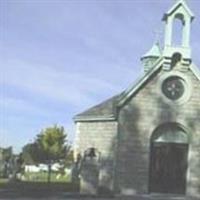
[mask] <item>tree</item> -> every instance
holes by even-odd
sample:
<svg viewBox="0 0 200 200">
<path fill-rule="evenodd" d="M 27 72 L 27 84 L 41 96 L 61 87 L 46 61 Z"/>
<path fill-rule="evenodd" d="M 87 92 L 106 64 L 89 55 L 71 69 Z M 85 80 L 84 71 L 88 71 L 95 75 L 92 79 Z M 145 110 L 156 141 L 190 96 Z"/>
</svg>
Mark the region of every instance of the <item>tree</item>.
<svg viewBox="0 0 200 200">
<path fill-rule="evenodd" d="M 33 143 L 29 143 L 23 147 L 23 151 L 22 149 L 24 162 L 26 164 L 36 164 L 42 160 L 41 155 L 42 155 L 41 152 L 39 152 L 38 144 L 35 142 Z"/>
<path fill-rule="evenodd" d="M 39 135 L 37 135 L 35 142 L 27 145 L 23 148 L 23 154 L 26 161 L 37 163 L 44 163 L 48 165 L 48 182 L 52 181 L 51 180 L 51 172 L 52 164 L 56 162 L 60 162 L 66 158 L 66 156 L 70 150 L 70 146 L 67 142 L 67 136 L 65 132 L 64 127 L 59 127 L 56 125 L 52 127 L 49 127 L 41 131 Z"/>
<path fill-rule="evenodd" d="M 13 156 L 12 149 L 12 147 L 7 147 L 9 148 L 0 148 L 0 158 L 1 156 L 0 164 L 0 168 L 1 168 L 0 172 L 0 176 L 5 177 L 3 178 L 8 178 L 9 174 L 10 174 L 10 170 Z"/>
<path fill-rule="evenodd" d="M 10 180 L 15 181 L 19 180 L 19 177 L 16 175 L 20 174 L 20 175 L 24 172 L 24 168 L 23 164 L 24 164 L 23 154 L 21 152 L 19 155 L 15 155 L 14 157 L 12 169 L 12 179 Z"/>
</svg>

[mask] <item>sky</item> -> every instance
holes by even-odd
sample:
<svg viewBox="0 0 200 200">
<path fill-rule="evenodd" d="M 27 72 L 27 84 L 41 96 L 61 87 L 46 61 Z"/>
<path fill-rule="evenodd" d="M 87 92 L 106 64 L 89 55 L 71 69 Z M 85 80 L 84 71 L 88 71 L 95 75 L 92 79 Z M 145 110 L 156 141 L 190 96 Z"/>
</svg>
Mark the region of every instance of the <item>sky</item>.
<svg viewBox="0 0 200 200">
<path fill-rule="evenodd" d="M 173 4 L 175 0 L 131 0 L 0 0 L 0 147 L 6 147 L 12 145 L 15 152 L 19 152 L 24 145 L 33 141 L 43 128 L 56 124 L 64 126 L 70 140 L 72 143 L 75 133 L 75 126 L 72 118 L 77 114 L 124 90 L 143 74 L 143 69 L 140 59 L 150 48 L 155 40 L 155 32 L 159 32 L 162 40 L 164 33 L 164 25 L 161 20 L 163 15 Z M 200 37 L 200 0 L 188 0 L 190 7 L 197 17 L 193 23 L 191 41 L 193 59 L 196 64 L 200 63 Z"/>
</svg>

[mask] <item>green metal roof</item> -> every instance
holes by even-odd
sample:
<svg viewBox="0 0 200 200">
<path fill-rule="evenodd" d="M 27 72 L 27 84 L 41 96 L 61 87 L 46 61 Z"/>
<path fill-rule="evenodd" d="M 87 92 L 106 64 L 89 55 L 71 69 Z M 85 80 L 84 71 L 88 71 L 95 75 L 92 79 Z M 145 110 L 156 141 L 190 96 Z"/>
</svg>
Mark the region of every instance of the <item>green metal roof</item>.
<svg viewBox="0 0 200 200">
<path fill-rule="evenodd" d="M 157 57 L 157 58 L 161 57 L 162 53 L 161 52 L 160 46 L 158 42 L 154 43 L 154 44 L 150 50 L 144 55 L 143 55 L 141 59 L 147 58 L 150 57 Z"/>
</svg>

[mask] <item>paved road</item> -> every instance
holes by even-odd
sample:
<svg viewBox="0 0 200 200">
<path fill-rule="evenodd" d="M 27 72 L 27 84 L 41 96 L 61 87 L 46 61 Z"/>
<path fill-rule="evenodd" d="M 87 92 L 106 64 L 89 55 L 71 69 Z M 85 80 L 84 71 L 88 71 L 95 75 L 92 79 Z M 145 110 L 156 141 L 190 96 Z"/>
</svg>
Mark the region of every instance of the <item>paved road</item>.
<svg viewBox="0 0 200 200">
<path fill-rule="evenodd" d="M 194 200 L 192 199 L 187 199 L 179 197 L 173 198 L 167 198 L 163 199 L 163 198 L 143 197 L 139 196 L 141 197 L 136 196 L 134 197 L 121 197 L 109 198 L 91 197 L 78 197 L 62 196 L 63 197 L 59 196 L 45 197 L 41 197 L 37 196 L 39 197 L 11 197 L 1 198 L 0 196 L 0 200 L 32 200 L 38 200 L 36 199 L 43 200 Z M 196 198 L 195 200 L 197 200 Z"/>
<path fill-rule="evenodd" d="M 93 199 L 98 200 L 146 200 L 148 199 L 141 197 L 128 197 L 124 198 L 120 197 L 116 198 L 78 198 L 62 197 L 58 197 L 54 196 L 56 197 L 45 197 L 39 198 L 41 197 L 33 198 L 26 197 L 22 198 L 21 197 L 17 198 L 0 198 L 0 200 L 13 200 L 11 199 L 16 200 L 38 200 L 36 199 L 43 200 L 95 200 Z M 161 200 L 186 200 L 182 198 L 172 198 L 174 199 L 169 198 L 167 199 L 158 199 Z M 154 200 L 151 198 L 149 199 L 148 200 Z M 157 200 L 157 198 L 153 199 L 156 200 Z M 189 200 L 191 199 L 186 199 Z"/>
<path fill-rule="evenodd" d="M 199 198 L 186 198 L 182 196 L 175 196 L 177 197 L 168 196 L 164 198 L 160 196 L 156 195 L 150 195 L 136 196 L 126 197 L 128 196 L 122 197 L 123 196 L 113 197 L 98 197 L 80 196 L 77 194 L 62 193 L 54 194 L 56 193 L 48 194 L 41 194 L 33 192 L 32 194 L 28 193 L 29 194 L 22 193 L 18 193 L 10 191 L 0 189 L 0 200 L 35 200 L 39 199 L 40 200 L 95 200 L 93 199 L 98 200 L 200 200 Z"/>
</svg>

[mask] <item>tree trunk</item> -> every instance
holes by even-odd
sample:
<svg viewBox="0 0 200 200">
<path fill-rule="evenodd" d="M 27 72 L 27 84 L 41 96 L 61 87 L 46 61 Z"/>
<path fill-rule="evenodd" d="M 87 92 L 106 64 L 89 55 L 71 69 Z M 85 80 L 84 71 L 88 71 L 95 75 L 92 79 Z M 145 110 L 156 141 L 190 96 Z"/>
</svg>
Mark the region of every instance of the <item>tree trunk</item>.
<svg viewBox="0 0 200 200">
<path fill-rule="evenodd" d="M 51 163 L 49 163 L 48 166 L 48 183 L 52 182 L 51 181 Z"/>
</svg>

